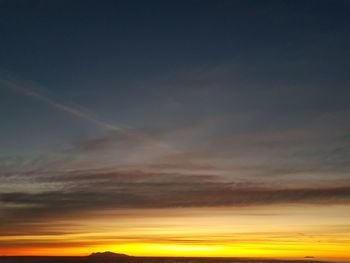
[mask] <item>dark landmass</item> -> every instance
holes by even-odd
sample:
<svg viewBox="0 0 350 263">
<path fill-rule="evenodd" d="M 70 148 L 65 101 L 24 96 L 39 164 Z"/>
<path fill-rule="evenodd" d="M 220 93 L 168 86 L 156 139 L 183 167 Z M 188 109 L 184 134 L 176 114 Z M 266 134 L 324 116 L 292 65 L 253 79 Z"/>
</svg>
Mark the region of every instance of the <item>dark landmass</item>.
<svg viewBox="0 0 350 263">
<path fill-rule="evenodd" d="M 108 251 L 104 252 L 99 252 L 93 253 L 88 256 L 91 258 L 112 258 L 110 257 L 115 258 L 128 258 L 132 257 L 125 254 L 117 253 L 116 253 Z"/>
<path fill-rule="evenodd" d="M 95 262 L 101 262 L 99 261 L 107 262 L 105 261 L 111 262 L 109 261 L 118 262 L 131 262 L 129 261 L 136 259 L 133 257 L 129 256 L 125 254 L 115 253 L 107 251 L 108 252 L 98 252 L 90 254 L 87 258 L 88 261 Z"/>
<path fill-rule="evenodd" d="M 226 258 L 186 257 L 135 257 L 117 253 L 109 252 L 97 252 L 87 256 L 0 256 L 0 263 L 325 263 L 325 261 L 320 261 L 307 259 L 295 260 L 287 260 L 252 258 Z"/>
</svg>

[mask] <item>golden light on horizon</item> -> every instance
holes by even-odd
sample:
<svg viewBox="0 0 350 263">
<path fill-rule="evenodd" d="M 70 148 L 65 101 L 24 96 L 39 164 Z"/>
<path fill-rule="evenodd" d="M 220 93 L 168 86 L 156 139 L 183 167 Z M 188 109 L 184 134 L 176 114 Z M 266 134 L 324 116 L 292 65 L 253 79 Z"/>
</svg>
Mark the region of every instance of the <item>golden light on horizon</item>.
<svg viewBox="0 0 350 263">
<path fill-rule="evenodd" d="M 132 243 L 134 244 L 112 245 L 102 246 L 98 245 L 89 247 L 44 247 L 32 247 L 22 248 L 20 252 L 16 249 L 8 250 L 6 254 L 0 249 L 0 254 L 5 255 L 62 256 L 85 256 L 97 251 L 109 251 L 117 253 L 123 253 L 134 256 L 149 256 L 192 257 L 236 257 L 287 258 L 303 258 L 307 255 L 316 255 L 315 258 L 332 258 L 334 259 L 341 258 L 345 259 L 350 257 L 347 252 L 348 244 L 335 244 L 331 245 L 327 244 L 277 244 L 261 244 L 245 243 L 213 245 L 194 245 L 172 244 L 150 243 Z"/>
<path fill-rule="evenodd" d="M 347 251 L 350 243 L 349 236 L 350 229 L 345 226 L 349 213 L 344 206 L 323 207 L 313 206 L 308 206 L 304 208 L 290 206 L 285 208 L 271 207 L 231 209 L 226 208 L 169 209 L 107 211 L 91 214 L 78 222 L 74 219 L 56 222 L 57 225 L 65 225 L 63 234 L 32 234 L 0 237 L 0 244 L 8 244 L 0 249 L 0 254 L 5 255 L 87 255 L 93 252 L 102 251 L 109 251 L 137 256 L 197 256 L 220 257 L 266 257 L 289 258 L 302 258 L 306 256 L 313 256 L 319 258 L 349 258 Z M 54 228 L 55 224 L 48 224 L 44 230 L 51 232 Z M 318 220 L 316 225 L 315 218 Z"/>
</svg>

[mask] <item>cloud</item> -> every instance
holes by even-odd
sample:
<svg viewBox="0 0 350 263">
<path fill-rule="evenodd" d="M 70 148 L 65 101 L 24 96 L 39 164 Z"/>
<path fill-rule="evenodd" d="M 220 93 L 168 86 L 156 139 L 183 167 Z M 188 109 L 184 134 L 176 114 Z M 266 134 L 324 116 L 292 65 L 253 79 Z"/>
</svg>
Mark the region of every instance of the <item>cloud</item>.
<svg viewBox="0 0 350 263">
<path fill-rule="evenodd" d="M 1 202 L 5 204 L 26 206 L 27 205 L 31 208 L 36 207 L 44 212 L 53 209 L 57 211 L 61 210 L 70 211 L 78 209 L 89 209 L 96 210 L 106 208 L 153 208 L 186 207 L 227 206 L 243 206 L 300 203 L 323 204 L 335 204 L 344 203 L 348 204 L 350 200 L 350 186 L 340 186 L 324 188 L 299 188 L 295 189 L 281 188 L 258 188 L 250 187 L 244 188 L 226 184 L 214 182 L 188 182 L 180 179 L 176 182 L 122 183 L 116 183 L 108 188 L 104 187 L 104 191 L 97 189 L 111 183 L 95 183 L 96 190 L 91 188 L 64 192 L 58 191 L 54 192 L 34 193 L 8 193 L 0 195 Z"/>
<path fill-rule="evenodd" d="M 194 152 L 175 153 L 163 149 L 155 153 L 149 152 L 152 148 L 142 148 L 150 142 L 132 140 L 117 133 L 112 133 L 108 136 L 78 143 L 69 150 L 55 155 L 47 155 L 31 159 L 25 158 L 2 158 L 0 162 L 0 219 L 2 223 L 0 232 L 14 231 L 23 223 L 54 220 L 61 217 L 78 217 L 85 213 L 103 210 L 170 208 L 218 207 L 222 206 L 235 207 L 253 207 L 270 205 L 307 204 L 319 205 L 350 204 L 350 185 L 348 180 L 338 180 L 331 178 L 323 181 L 319 178 L 312 180 L 294 178 L 296 173 L 303 171 L 303 166 L 283 167 L 276 162 L 272 167 L 266 164 L 258 166 L 249 163 L 224 167 L 213 158 L 204 163 Z M 148 162 L 124 162 L 123 155 L 129 156 L 137 153 L 139 155 L 152 155 Z M 107 151 L 107 156 L 114 156 L 107 165 L 102 162 Z M 109 150 L 116 151 L 120 155 L 110 154 Z M 286 178 L 281 180 L 281 173 Z M 130 151 L 130 143 L 134 145 Z"/>
<path fill-rule="evenodd" d="M 129 141 L 137 141 L 137 143 L 144 142 L 151 143 L 156 146 L 162 148 L 169 148 L 169 145 L 160 140 L 153 137 L 151 135 L 144 132 L 141 132 L 127 125 L 123 124 L 113 124 L 100 118 L 93 112 L 89 110 L 87 111 L 78 106 L 72 106 L 65 103 L 59 102 L 37 91 L 39 85 L 33 82 L 20 80 L 19 78 L 11 77 L 2 73 L 0 76 L 0 86 L 11 90 L 20 94 L 34 99 L 38 101 L 42 102 L 51 107 L 57 110 L 75 117 L 88 122 L 96 126 L 105 130 L 111 134 L 115 137 L 119 136 L 124 138 L 128 138 Z"/>
<path fill-rule="evenodd" d="M 56 180 L 65 180 L 68 187 L 53 191 L 45 191 L 34 193 L 20 192 L 4 193 L 0 194 L 0 201 L 2 208 L 2 221 L 4 225 L 20 221 L 26 222 L 43 218 L 59 217 L 63 213 L 77 216 L 83 212 L 110 209 L 118 209 L 135 208 L 139 209 L 152 208 L 201 207 L 218 207 L 222 206 L 237 207 L 297 204 L 329 205 L 334 204 L 350 204 L 350 185 L 330 185 L 321 188 L 303 187 L 296 188 L 260 185 L 254 184 L 229 183 L 220 181 L 214 176 L 167 174 L 155 174 L 136 171 L 126 172 L 80 174 L 75 172 L 61 176 Z"/>
<path fill-rule="evenodd" d="M 187 208 L 228 206 L 234 208 L 298 204 L 303 205 L 310 204 L 317 205 L 350 204 L 349 163 L 349 149 L 348 124 L 343 121 L 349 112 L 340 110 L 329 115 L 318 114 L 299 119 L 300 115 L 294 115 L 283 109 L 279 113 L 247 111 L 243 105 L 247 100 L 251 105 L 256 102 L 241 88 L 233 92 L 215 86 L 215 80 L 209 86 L 199 87 L 206 79 L 200 79 L 200 73 L 194 89 L 188 91 L 187 86 L 170 94 L 169 100 L 174 100 L 181 110 L 193 107 L 192 102 L 198 99 L 203 109 L 208 106 L 214 109 L 224 96 L 228 98 L 226 103 L 235 104 L 238 112 L 217 117 L 198 118 L 195 123 L 159 128 L 154 127 L 135 130 L 111 125 L 77 108 L 56 102 L 15 82 L 10 85 L 12 90 L 45 103 L 58 110 L 90 122 L 108 131 L 105 136 L 75 142 L 63 151 L 32 159 L 10 158 L 0 160 L 0 215 L 0 233 L 18 233 L 18 229 L 25 229 L 25 223 L 50 222 L 62 217 L 79 216 L 85 213 L 102 210 Z M 291 90 L 281 91 L 273 89 L 259 93 L 265 99 L 277 93 L 277 97 L 290 95 Z M 297 95 L 293 95 L 293 101 L 304 93 L 300 91 Z M 213 72 L 213 76 L 228 73 Z M 183 83 L 174 83 L 180 87 Z"/>
<path fill-rule="evenodd" d="M 89 114 L 76 107 L 70 106 L 63 103 L 58 102 L 48 97 L 43 95 L 38 92 L 28 88 L 28 83 L 21 82 L 16 79 L 7 78 L 1 77 L 0 82 L 2 86 L 12 90 L 21 94 L 32 98 L 42 102 L 60 111 L 71 115 L 89 122 L 102 128 L 108 130 L 117 131 L 121 131 L 125 129 L 125 126 L 119 126 L 109 123 L 98 118 L 94 114 Z M 34 83 L 30 83 L 32 87 Z"/>
</svg>

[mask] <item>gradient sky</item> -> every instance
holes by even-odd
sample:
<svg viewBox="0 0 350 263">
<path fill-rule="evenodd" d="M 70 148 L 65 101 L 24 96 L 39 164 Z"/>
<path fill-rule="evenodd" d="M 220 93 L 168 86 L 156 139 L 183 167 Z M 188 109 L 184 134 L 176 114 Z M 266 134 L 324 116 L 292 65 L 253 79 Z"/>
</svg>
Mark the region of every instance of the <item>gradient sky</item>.
<svg viewBox="0 0 350 263">
<path fill-rule="evenodd" d="M 92 252 L 109 250 L 133 255 L 234 256 L 349 258 L 350 234 L 350 74 L 350 2 L 346 0 L 265 1 L 241 0 L 132 1 L 0 0 L 0 255 L 84 255 Z"/>
</svg>

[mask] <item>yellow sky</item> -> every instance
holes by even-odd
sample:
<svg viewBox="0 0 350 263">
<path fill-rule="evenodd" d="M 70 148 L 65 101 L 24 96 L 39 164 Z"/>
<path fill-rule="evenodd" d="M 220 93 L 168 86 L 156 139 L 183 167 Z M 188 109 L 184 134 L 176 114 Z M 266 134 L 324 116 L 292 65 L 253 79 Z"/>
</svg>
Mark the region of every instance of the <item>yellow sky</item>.
<svg viewBox="0 0 350 263">
<path fill-rule="evenodd" d="M 350 210 L 348 206 L 335 205 L 331 206 L 291 206 L 276 207 L 232 208 L 228 207 L 216 208 L 176 209 L 106 210 L 86 214 L 81 217 L 68 219 L 64 217 L 46 223 L 40 222 L 36 225 L 29 226 L 27 235 L 0 236 L 0 254 L 7 255 L 85 255 L 95 251 L 111 251 L 138 256 L 216 256 L 271 257 L 291 257 L 302 258 L 306 256 L 313 256 L 319 258 L 350 258 L 348 251 L 350 244 L 350 225 L 348 221 Z"/>
</svg>

